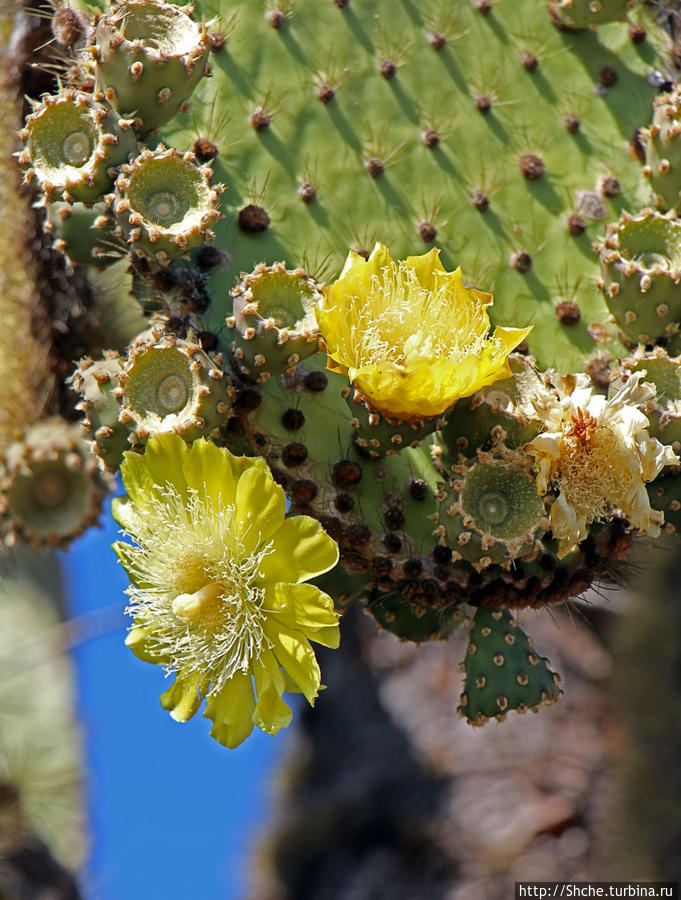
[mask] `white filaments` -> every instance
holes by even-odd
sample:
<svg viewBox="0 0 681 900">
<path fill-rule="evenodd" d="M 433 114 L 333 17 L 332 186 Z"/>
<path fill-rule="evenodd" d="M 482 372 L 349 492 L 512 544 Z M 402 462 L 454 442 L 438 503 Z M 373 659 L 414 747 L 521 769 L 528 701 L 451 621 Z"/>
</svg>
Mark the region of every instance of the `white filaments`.
<svg viewBox="0 0 681 900">
<path fill-rule="evenodd" d="M 341 352 L 349 360 L 355 360 L 355 366 L 379 365 L 382 361 L 405 367 L 417 359 L 436 358 L 458 359 L 481 353 L 490 345 L 487 337 L 488 323 L 480 302 L 461 302 L 452 287 L 445 282 L 438 284 L 438 275 L 434 272 L 435 290 L 429 290 L 420 284 L 415 268 L 401 263 L 398 267 L 384 267 L 379 274 L 372 276 L 365 303 L 353 303 L 350 313 L 353 318 L 347 340 L 341 339 Z"/>
<path fill-rule="evenodd" d="M 205 679 L 203 689 L 208 694 L 215 694 L 237 673 L 249 674 L 253 662 L 271 644 L 263 630 L 268 611 L 263 608 L 265 590 L 257 583 L 261 562 L 273 549 L 272 541 L 248 551 L 235 533 L 235 507 L 222 505 L 189 490 L 185 500 L 171 484 L 167 483 L 153 509 L 135 522 L 135 545 L 127 549 L 131 576 L 143 587 L 131 586 L 128 591 L 131 601 L 126 611 L 147 633 L 147 645 L 151 653 L 164 658 L 166 673 Z"/>
</svg>

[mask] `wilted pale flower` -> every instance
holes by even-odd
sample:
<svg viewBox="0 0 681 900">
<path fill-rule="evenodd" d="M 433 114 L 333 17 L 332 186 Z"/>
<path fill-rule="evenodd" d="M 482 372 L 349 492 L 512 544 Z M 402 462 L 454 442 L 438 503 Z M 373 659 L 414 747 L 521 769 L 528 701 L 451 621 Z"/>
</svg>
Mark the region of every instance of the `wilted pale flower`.
<svg viewBox="0 0 681 900">
<path fill-rule="evenodd" d="M 120 469 L 128 497 L 115 502 L 114 517 L 135 543 L 116 542 L 115 549 L 131 580 L 129 613 L 135 620 L 126 642 L 141 659 L 163 665 L 176 681 L 161 697 L 162 704 L 178 722 L 189 720 L 206 697 L 205 715 L 214 721 L 211 735 L 226 746 L 235 747 L 249 735 L 255 725 L 272 735 L 291 722 L 291 710 L 282 698 L 284 691 L 301 691 L 312 704 L 320 688 L 320 671 L 309 639 L 333 648 L 339 644 L 338 618 L 331 598 L 313 585 L 300 583 L 332 569 L 338 559 L 338 547 L 316 520 L 305 516 L 285 518 L 285 494 L 275 482 L 264 460 L 236 456 L 202 439 L 188 447 L 179 435 L 163 434 L 148 440 L 144 456 L 128 452 Z"/>
<path fill-rule="evenodd" d="M 460 267 L 448 274 L 441 265 L 438 249 L 397 262 L 392 260 L 387 248 L 378 242 L 368 260 L 351 251 L 338 280 L 325 290 L 325 302 L 317 311 L 320 331 L 326 344 L 329 368 L 346 375 L 373 407 L 388 417 L 409 421 L 441 414 L 458 399 L 511 374 L 506 357 L 528 334 L 532 328 L 499 328 L 489 337 L 490 323 L 486 310 L 492 303 L 492 295 L 464 286 Z"/>
<path fill-rule="evenodd" d="M 567 376 L 558 383 L 558 396 L 547 394 L 542 403 L 535 401 L 538 417 L 544 422 L 545 430 L 528 444 L 527 448 L 536 458 L 538 492 L 543 495 L 549 488 L 556 488 L 559 493 L 551 508 L 551 524 L 554 537 L 559 541 L 559 556 L 563 557 L 587 536 L 589 523 L 609 517 L 616 510 L 621 511 L 633 527 L 652 536 L 658 536 L 664 515 L 651 508 L 645 483 L 654 479 L 665 465 L 678 463 L 678 459 L 671 448 L 650 437 L 647 431 L 648 420 L 639 407 L 656 394 L 651 384 L 639 384 L 644 373 L 636 372 L 625 382 L 611 384 L 607 397 L 593 394 L 585 375 Z"/>
</svg>

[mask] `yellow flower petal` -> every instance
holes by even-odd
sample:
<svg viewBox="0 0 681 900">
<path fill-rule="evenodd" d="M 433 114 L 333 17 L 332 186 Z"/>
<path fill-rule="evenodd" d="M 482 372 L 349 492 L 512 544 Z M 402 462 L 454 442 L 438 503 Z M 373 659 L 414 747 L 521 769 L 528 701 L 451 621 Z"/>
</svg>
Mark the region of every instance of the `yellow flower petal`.
<svg viewBox="0 0 681 900">
<path fill-rule="evenodd" d="M 232 505 L 235 501 L 236 480 L 231 461 L 232 457 L 224 452 L 211 442 L 204 439 L 200 439 L 193 442 L 190 449 L 183 462 L 183 475 L 186 480 L 188 487 L 211 499 L 215 504 Z"/>
<path fill-rule="evenodd" d="M 252 550 L 255 546 L 267 543 L 283 524 L 286 510 L 286 500 L 284 491 L 274 480 L 264 460 L 253 460 L 253 465 L 241 474 L 236 486 L 235 535 L 243 544 L 245 552 Z"/>
<path fill-rule="evenodd" d="M 285 689 L 285 679 L 273 654 L 268 651 L 261 656 L 254 664 L 253 671 L 257 701 L 253 715 L 253 720 L 256 726 L 267 733 L 274 734 L 289 725 L 292 719 L 292 711 L 282 698 L 282 694 Z"/>
<path fill-rule="evenodd" d="M 182 495 L 186 494 L 187 484 L 184 472 L 184 465 L 189 449 L 184 440 L 178 435 L 169 433 L 154 435 L 145 446 L 144 461 L 150 476 L 157 485 L 163 486 L 169 482 Z"/>
<path fill-rule="evenodd" d="M 279 582 L 267 591 L 265 603 L 276 619 L 289 627 L 296 629 L 308 635 L 308 631 L 330 627 L 338 629 L 339 614 L 335 612 L 332 598 L 312 584 L 292 584 Z"/>
<path fill-rule="evenodd" d="M 273 538 L 273 551 L 263 559 L 260 568 L 262 581 L 299 583 L 329 571 L 338 561 L 339 555 L 338 546 L 326 533 L 319 522 L 307 516 L 300 516 L 286 519 Z"/>
<path fill-rule="evenodd" d="M 173 719 L 179 722 L 186 722 L 196 713 L 202 701 L 199 692 L 200 675 L 185 678 L 178 674 L 174 683 L 167 691 L 162 694 L 160 699 L 162 707 L 170 713 Z"/>
<path fill-rule="evenodd" d="M 306 638 L 298 632 L 283 625 L 272 618 L 267 620 L 265 627 L 265 632 L 273 644 L 272 651 L 279 663 L 298 686 L 310 704 L 313 704 L 319 690 L 321 679 L 321 674 L 315 655 Z"/>
<path fill-rule="evenodd" d="M 150 643 L 147 630 L 140 626 L 134 626 L 128 633 L 126 637 L 125 643 L 140 660 L 155 664 L 166 663 L 168 658 L 153 652 L 150 648 Z"/>
<path fill-rule="evenodd" d="M 211 719 L 214 723 L 210 733 L 213 738 L 228 748 L 236 748 L 251 734 L 254 726 L 253 717 L 255 701 L 251 676 L 237 674 L 227 681 L 220 691 L 207 697 L 204 717 Z"/>
</svg>

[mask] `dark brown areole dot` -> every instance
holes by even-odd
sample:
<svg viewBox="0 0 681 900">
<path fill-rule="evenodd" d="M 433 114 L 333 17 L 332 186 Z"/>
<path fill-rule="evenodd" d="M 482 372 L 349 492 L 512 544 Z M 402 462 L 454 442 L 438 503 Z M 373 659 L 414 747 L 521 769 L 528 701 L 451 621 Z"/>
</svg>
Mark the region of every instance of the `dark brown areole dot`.
<svg viewBox="0 0 681 900">
<path fill-rule="evenodd" d="M 379 71 L 380 75 L 387 80 L 391 80 L 395 75 L 397 71 L 397 66 L 392 60 L 384 59 L 380 62 Z"/>
<path fill-rule="evenodd" d="M 310 479 L 302 479 L 293 483 L 290 489 L 291 500 L 296 504 L 307 504 L 314 500 L 318 492 L 318 488 L 315 482 Z"/>
<path fill-rule="evenodd" d="M 629 151 L 632 157 L 642 164 L 645 164 L 646 160 L 645 149 L 641 137 L 641 132 L 639 128 L 636 128 L 629 141 Z"/>
<path fill-rule="evenodd" d="M 253 440 L 257 447 L 262 448 L 266 448 L 268 441 L 266 435 L 262 433 L 256 433 L 253 438 Z"/>
<path fill-rule="evenodd" d="M 517 251 L 511 256 L 510 263 L 513 268 L 521 274 L 525 274 L 531 270 L 533 261 L 531 255 L 526 251 Z"/>
<path fill-rule="evenodd" d="M 475 4 L 475 8 L 478 12 L 484 16 L 488 15 L 492 8 L 492 4 L 491 0 L 476 0 Z"/>
<path fill-rule="evenodd" d="M 598 72 L 598 83 L 605 88 L 609 88 L 615 85 L 618 80 L 618 75 L 615 69 L 609 66 L 605 66 Z"/>
<path fill-rule="evenodd" d="M 646 39 L 647 33 L 646 28 L 639 24 L 632 24 L 629 28 L 629 39 L 636 45 L 640 44 Z"/>
<path fill-rule="evenodd" d="M 241 412 L 246 413 L 252 412 L 259 407 L 262 401 L 262 397 L 259 391 L 255 388 L 247 387 L 238 391 L 234 404 L 235 408 Z"/>
<path fill-rule="evenodd" d="M 320 517 L 320 522 L 329 536 L 338 543 L 342 540 L 343 534 L 343 526 L 340 519 L 332 516 Z"/>
<path fill-rule="evenodd" d="M 72 7 L 64 6 L 57 9 L 54 14 L 51 25 L 52 33 L 56 42 L 63 47 L 70 47 L 79 40 L 84 33 L 83 23 L 78 13 Z"/>
<path fill-rule="evenodd" d="M 408 488 L 408 492 L 411 498 L 416 501 L 421 501 L 426 498 L 428 490 L 427 483 L 421 479 L 415 478 L 410 481 Z"/>
<path fill-rule="evenodd" d="M 601 193 L 607 198 L 611 199 L 619 195 L 621 191 L 621 186 L 619 181 L 615 176 L 609 175 L 601 181 Z"/>
<path fill-rule="evenodd" d="M 402 568 L 405 575 L 409 578 L 415 578 L 422 574 L 423 568 L 422 562 L 417 559 L 411 559 L 404 562 Z"/>
<path fill-rule="evenodd" d="M 254 234 L 266 231 L 270 223 L 270 218 L 266 211 L 260 206 L 253 204 L 248 204 L 239 211 L 237 220 L 239 228 L 246 233 Z"/>
<path fill-rule="evenodd" d="M 376 576 L 380 578 L 388 577 L 393 567 L 393 562 L 389 557 L 376 556 L 372 563 L 372 567 Z"/>
<path fill-rule="evenodd" d="M 214 54 L 218 54 L 223 51 L 226 45 L 226 39 L 224 35 L 219 32 L 210 32 L 206 35 L 210 50 Z"/>
<path fill-rule="evenodd" d="M 291 431 L 300 429 L 305 424 L 305 416 L 299 409 L 289 408 L 282 413 L 281 420 L 282 424 L 286 429 Z"/>
<path fill-rule="evenodd" d="M 382 540 L 387 551 L 392 554 L 396 554 L 400 552 L 402 548 L 402 541 L 398 535 L 394 534 L 386 534 Z"/>
<path fill-rule="evenodd" d="M 334 505 L 339 512 L 343 514 L 349 513 L 355 507 L 355 499 L 349 493 L 339 493 L 334 500 Z"/>
<path fill-rule="evenodd" d="M 474 206 L 479 212 L 484 213 L 489 208 L 490 202 L 489 196 L 480 188 L 475 188 L 472 192 L 471 199 Z"/>
<path fill-rule="evenodd" d="M 293 442 L 286 445 L 282 452 L 282 460 L 285 465 L 290 468 L 298 466 L 305 462 L 308 456 L 308 451 L 303 443 Z"/>
<path fill-rule="evenodd" d="M 286 22 L 286 16 L 280 9 L 274 9 L 267 14 L 267 20 L 273 29 L 278 30 L 283 28 Z"/>
<path fill-rule="evenodd" d="M 332 472 L 332 479 L 334 484 L 338 487 L 348 487 L 358 483 L 362 476 L 362 472 L 361 468 L 355 461 L 347 460 L 340 460 L 333 465 Z"/>
<path fill-rule="evenodd" d="M 188 320 L 177 316 L 171 316 L 166 323 L 166 331 L 170 332 L 181 338 L 186 338 L 188 332 L 189 324 Z"/>
<path fill-rule="evenodd" d="M 441 597 L 441 589 L 436 579 L 430 578 L 426 578 L 421 581 L 421 588 L 424 599 L 430 605 L 440 601 Z"/>
<path fill-rule="evenodd" d="M 445 545 L 437 545 L 433 550 L 432 555 L 435 562 L 440 565 L 445 565 L 451 562 L 453 554 L 451 548 Z"/>
<path fill-rule="evenodd" d="M 338 8 L 340 9 L 344 9 L 348 6 L 349 0 L 333 0 L 334 5 Z"/>
<path fill-rule="evenodd" d="M 307 205 L 313 202 L 316 198 L 317 190 L 310 182 L 305 182 L 299 186 L 297 193 L 301 201 Z"/>
<path fill-rule="evenodd" d="M 322 81 L 317 90 L 317 97 L 324 105 L 328 105 L 335 97 L 335 91 L 326 81 Z"/>
<path fill-rule="evenodd" d="M 389 530 L 394 531 L 401 530 L 405 523 L 405 517 L 403 512 L 398 506 L 391 506 L 386 509 L 384 516 L 385 525 Z"/>
<path fill-rule="evenodd" d="M 529 352 L 529 346 L 526 340 L 522 340 L 515 348 L 514 352 L 523 355 L 527 355 Z"/>
<path fill-rule="evenodd" d="M 602 389 L 607 389 L 613 379 L 613 374 L 611 370 L 609 360 L 598 357 L 596 357 L 585 366 L 584 370 L 591 379 L 593 383 Z"/>
<path fill-rule="evenodd" d="M 307 390 L 314 393 L 319 393 L 325 390 L 328 384 L 328 377 L 322 370 L 312 370 L 307 372 L 303 380 L 303 387 Z"/>
<path fill-rule="evenodd" d="M 379 157 L 371 157 L 365 162 L 364 167 L 370 176 L 375 179 L 384 174 L 385 170 L 385 164 Z"/>
<path fill-rule="evenodd" d="M 372 541 L 372 534 L 371 530 L 367 525 L 360 523 L 356 523 L 349 526 L 346 531 L 346 541 L 351 547 L 356 548 L 365 546 Z"/>
<path fill-rule="evenodd" d="M 489 113 L 492 107 L 492 101 L 488 95 L 477 95 L 474 99 L 475 105 L 477 109 L 481 114 L 485 115 Z"/>
<path fill-rule="evenodd" d="M 235 438 L 243 436 L 244 432 L 244 429 L 242 420 L 236 416 L 231 416 L 226 422 L 224 426 L 226 433 Z"/>
<path fill-rule="evenodd" d="M 562 301 L 556 305 L 555 310 L 556 317 L 561 324 L 570 326 L 575 325 L 580 321 L 581 315 L 580 309 L 576 303 L 568 301 Z"/>
<path fill-rule="evenodd" d="M 424 243 L 428 244 L 433 242 L 437 236 L 437 228 L 432 223 L 425 221 L 421 221 L 418 226 L 418 232 Z"/>
<path fill-rule="evenodd" d="M 520 157 L 519 164 L 520 171 L 524 178 L 531 181 L 538 180 L 544 176 L 546 171 L 545 166 L 541 158 L 534 154 L 526 154 Z"/>
<path fill-rule="evenodd" d="M 199 161 L 199 162 L 204 163 L 208 162 L 217 157 L 219 153 L 219 149 L 215 143 L 209 139 L 204 137 L 197 138 L 192 147 L 192 151 Z"/>
<path fill-rule="evenodd" d="M 227 261 L 224 253 L 212 244 L 206 243 L 201 246 L 196 252 L 194 256 L 194 261 L 199 269 L 204 271 L 209 270 L 221 265 Z"/>
<path fill-rule="evenodd" d="M 575 134 L 579 131 L 581 126 L 581 122 L 579 118 L 573 114 L 569 114 L 564 117 L 563 122 L 566 129 L 570 134 Z"/>
<path fill-rule="evenodd" d="M 398 582 L 397 585 L 398 590 L 407 601 L 413 601 L 420 593 L 420 586 L 418 581 L 414 579 L 403 579 Z"/>
<path fill-rule="evenodd" d="M 586 229 L 586 221 L 579 215 L 573 212 L 567 219 L 566 223 L 569 234 L 573 236 L 578 236 L 584 233 Z"/>
<path fill-rule="evenodd" d="M 202 331 L 198 333 L 198 341 L 199 345 L 204 351 L 211 352 L 215 351 L 219 345 L 219 341 L 218 337 L 215 333 L 208 331 Z"/>
<path fill-rule="evenodd" d="M 434 30 L 429 32 L 428 37 L 428 41 L 431 46 L 434 50 L 438 51 L 442 50 L 446 43 L 446 37 L 438 31 Z"/>
<path fill-rule="evenodd" d="M 265 106 L 258 106 L 252 113 L 250 117 L 250 123 L 254 130 L 259 133 L 268 128 L 271 122 L 272 116 Z"/>
<path fill-rule="evenodd" d="M 539 64 L 537 57 L 533 53 L 526 51 L 521 54 L 521 63 L 524 69 L 530 73 L 535 72 Z"/>
<path fill-rule="evenodd" d="M 422 142 L 427 148 L 432 149 L 438 146 L 440 140 L 440 136 L 434 128 L 428 127 L 422 132 L 421 137 Z"/>
</svg>

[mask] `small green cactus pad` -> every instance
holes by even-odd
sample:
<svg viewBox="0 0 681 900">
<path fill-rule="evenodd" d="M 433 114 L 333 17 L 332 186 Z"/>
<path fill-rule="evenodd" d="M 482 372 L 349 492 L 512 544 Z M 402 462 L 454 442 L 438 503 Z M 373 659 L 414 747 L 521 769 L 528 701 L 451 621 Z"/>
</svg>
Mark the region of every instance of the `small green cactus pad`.
<svg viewBox="0 0 681 900">
<path fill-rule="evenodd" d="M 410 602 L 398 594 L 382 594 L 378 591 L 372 591 L 367 606 L 367 610 L 382 628 L 390 632 L 401 639 L 419 643 L 434 640 L 445 640 L 461 625 L 466 621 L 464 608 L 460 606 L 431 608 L 424 602 Z"/>
<path fill-rule="evenodd" d="M 633 344 L 639 343 L 650 344 L 663 339 L 672 353 L 681 350 L 679 327 L 681 320 L 681 224 L 675 218 L 675 213 L 661 214 L 647 208 L 635 215 L 624 212 L 618 221 L 609 225 L 604 242 L 596 245 L 599 252 L 602 272 L 601 287 L 612 315 L 625 339 Z"/>
<path fill-rule="evenodd" d="M 658 207 L 662 209 L 677 209 L 680 203 L 681 193 L 681 91 L 676 89 L 670 92 L 666 92 L 655 98 L 652 124 L 640 132 L 645 154 L 644 176 L 648 178 L 655 195 Z"/>
<path fill-rule="evenodd" d="M 123 361 L 118 354 L 110 354 L 107 358 L 93 362 L 90 358 L 82 360 L 71 378 L 72 387 L 83 397 L 77 408 L 86 414 L 81 423 L 92 440 L 91 449 L 101 460 L 107 470 L 114 471 L 119 468 L 125 451 L 130 449 L 129 440 L 129 429 L 119 421 L 119 407 L 113 394 L 123 368 Z"/>
<path fill-rule="evenodd" d="M 119 385 L 112 391 L 121 406 L 119 418 L 131 431 L 130 443 L 144 443 L 153 434 L 170 431 L 179 434 L 189 442 L 201 437 L 218 437 L 230 411 L 228 376 L 218 367 L 218 359 L 214 360 L 195 343 L 152 331 L 138 339 L 131 348 L 126 362 L 118 378 Z"/>
<path fill-rule="evenodd" d="M 115 5 L 97 18 L 95 58 L 97 84 L 106 89 L 107 97 L 121 114 L 134 117 L 140 134 L 145 134 L 170 120 L 190 96 L 205 71 L 210 46 L 205 26 L 191 19 L 191 8 L 146 0 L 130 0 Z"/>
<path fill-rule="evenodd" d="M 665 67 L 658 49 L 665 41 L 652 23 L 645 43 L 633 44 L 626 23 L 614 22 L 572 34 L 553 27 L 546 2 L 515 0 L 490 3 L 484 16 L 469 2 L 450 4 L 437 0 L 350 0 L 346 5 L 324 0 L 298 0 L 275 28 L 261 3 L 222 4 L 227 44 L 212 58 L 213 74 L 196 88 L 190 115 L 181 115 L 162 129 L 163 139 L 179 148 L 191 147 L 198 136 L 209 139 L 220 150 L 214 161 L 216 177 L 230 186 L 220 205 L 224 216 L 216 228 L 216 241 L 233 259 L 211 282 L 216 318 L 236 278 L 259 262 L 280 259 L 328 280 L 340 270 L 349 249 L 368 253 L 377 239 L 387 243 L 395 259 L 438 245 L 447 271 L 460 264 L 467 282 L 494 292 L 493 325 L 535 325 L 527 341 L 539 364 L 573 372 L 595 353 L 592 333 L 615 355 L 621 353 L 615 330 L 602 327 L 608 315 L 602 299 L 591 287 L 598 267 L 590 246 L 607 220 L 617 218 L 622 207 L 636 209 L 649 198 L 649 188 L 627 148 L 634 129 L 648 123 L 655 90 L 647 81 L 651 69 Z M 556 309 L 566 300 L 577 307 L 570 319 L 557 319 Z M 217 7 L 209 0 L 200 0 L 196 10 L 212 16 Z"/>
<path fill-rule="evenodd" d="M 681 356 L 670 357 L 663 348 L 658 347 L 649 352 L 640 347 L 630 358 L 622 361 L 621 372 L 645 371 L 645 381 L 653 383 L 658 391 L 656 397 L 647 403 L 644 410 L 650 421 L 649 434 L 664 444 L 672 445 L 678 454 L 681 449 Z"/>
<path fill-rule="evenodd" d="M 95 202 L 112 187 L 114 179 L 111 170 L 124 162 L 136 151 L 137 143 L 131 120 L 120 119 L 101 95 L 93 95 L 69 89 L 55 96 L 44 96 L 27 118 L 25 126 L 20 133 L 26 147 L 19 155 L 19 162 L 26 167 L 25 181 L 38 180 L 47 200 L 61 198 L 68 201 Z"/>
<path fill-rule="evenodd" d="M 199 166 L 193 153 L 178 154 L 174 149 L 161 148 L 154 151 L 145 150 L 128 165 L 123 166 L 116 182 L 114 209 L 120 232 L 136 255 L 164 265 L 196 248 L 213 236 L 209 228 L 220 216 L 216 206 L 223 185 L 211 186 L 212 171 L 209 166 Z"/>
<path fill-rule="evenodd" d="M 636 4 L 636 0 L 554 0 L 550 4 L 550 13 L 555 23 L 559 26 L 565 26 L 570 29 L 582 29 L 624 18 L 628 10 L 632 9 Z"/>
<path fill-rule="evenodd" d="M 445 451 L 443 463 L 456 463 L 459 457 L 474 458 L 477 450 L 488 450 L 500 438 L 508 448 L 517 448 L 528 442 L 537 435 L 541 427 L 539 420 L 534 418 L 533 399 L 545 393 L 546 387 L 534 364 L 534 360 L 513 353 L 508 359 L 513 378 L 500 380 L 476 393 L 471 397 L 460 399 L 448 414 L 446 423 L 441 431 L 440 441 Z"/>
<path fill-rule="evenodd" d="M 651 505 L 655 510 L 660 510 L 664 513 L 665 523 L 663 527 L 663 533 L 681 533 L 681 477 L 677 471 L 665 475 L 646 485 Z"/>
<path fill-rule="evenodd" d="M 97 462 L 80 436 L 80 426 L 53 417 L 28 428 L 23 437 L 4 449 L 0 472 L 0 525 L 5 543 L 11 543 L 18 538 L 36 546 L 66 546 L 71 540 L 96 523 L 101 512 L 103 499 L 111 486 L 108 479 L 99 473 Z"/>
<path fill-rule="evenodd" d="M 55 202 L 48 205 L 48 220 L 45 230 L 52 232 L 54 248 L 64 254 L 72 264 L 103 266 L 111 264 L 122 258 L 127 252 L 126 244 L 114 234 L 114 219 L 109 213 L 107 205 L 103 203 L 92 204 Z"/>
<path fill-rule="evenodd" d="M 462 666 L 465 673 L 465 683 L 458 710 L 471 725 L 482 725 L 491 718 L 503 719 L 508 711 L 537 711 L 541 705 L 554 703 L 561 694 L 559 677 L 549 669 L 547 660 L 535 652 L 529 639 L 507 609 L 481 608 L 476 611 L 471 628 L 466 656 Z"/>
<path fill-rule="evenodd" d="M 351 387 L 346 387 L 343 392 L 351 415 L 350 424 L 354 431 L 353 440 L 360 453 L 373 458 L 400 453 L 404 448 L 417 446 L 421 441 L 444 424 L 445 418 L 436 417 L 408 422 L 388 418 L 372 407 L 360 392 Z"/>
<path fill-rule="evenodd" d="M 321 293 L 315 282 L 301 269 L 289 271 L 282 262 L 269 266 L 260 263 L 252 273 L 245 275 L 233 290 L 233 315 L 228 321 L 228 325 L 235 329 L 233 351 L 241 370 L 246 374 L 261 379 L 293 369 L 300 360 L 318 352 L 319 336 L 314 309 L 321 300 Z"/>
</svg>

